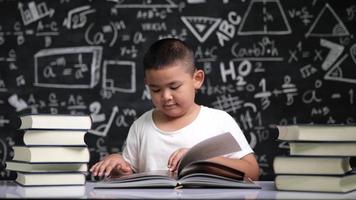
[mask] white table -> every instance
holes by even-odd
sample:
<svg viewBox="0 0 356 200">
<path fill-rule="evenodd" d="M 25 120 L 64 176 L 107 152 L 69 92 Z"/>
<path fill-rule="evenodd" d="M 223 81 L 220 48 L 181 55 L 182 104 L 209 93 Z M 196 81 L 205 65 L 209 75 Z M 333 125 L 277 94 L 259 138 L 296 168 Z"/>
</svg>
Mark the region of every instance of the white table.
<svg viewBox="0 0 356 200">
<path fill-rule="evenodd" d="M 349 193 L 342 194 L 336 193 L 297 192 L 276 191 L 274 185 L 273 181 L 259 181 L 257 182 L 263 189 L 94 189 L 96 182 L 87 182 L 85 186 L 66 186 L 33 187 L 22 187 L 11 181 L 0 181 L 0 198 L 72 198 L 109 199 L 113 198 L 118 199 L 196 199 L 356 199 L 356 191 Z"/>
</svg>

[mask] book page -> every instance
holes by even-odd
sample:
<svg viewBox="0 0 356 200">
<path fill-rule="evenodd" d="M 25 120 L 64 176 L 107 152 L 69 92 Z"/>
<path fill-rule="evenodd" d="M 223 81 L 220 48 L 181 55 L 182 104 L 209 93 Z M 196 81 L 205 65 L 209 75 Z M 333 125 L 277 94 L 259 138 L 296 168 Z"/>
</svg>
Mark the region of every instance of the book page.
<svg viewBox="0 0 356 200">
<path fill-rule="evenodd" d="M 193 162 L 193 161 L 204 160 L 214 157 L 224 155 L 229 153 L 236 152 L 240 151 L 241 149 L 239 145 L 235 139 L 231 134 L 232 133 L 228 132 L 207 139 L 197 144 L 190 149 L 182 159 L 179 165 L 178 170 L 178 174 L 180 174 L 181 170 L 186 166 Z"/>
</svg>

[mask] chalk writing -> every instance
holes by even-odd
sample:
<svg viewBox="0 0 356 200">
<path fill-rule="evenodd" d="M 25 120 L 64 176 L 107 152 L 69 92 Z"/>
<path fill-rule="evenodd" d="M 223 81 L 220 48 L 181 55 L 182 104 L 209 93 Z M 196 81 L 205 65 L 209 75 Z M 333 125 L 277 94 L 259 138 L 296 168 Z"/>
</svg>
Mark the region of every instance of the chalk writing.
<svg viewBox="0 0 356 200">
<path fill-rule="evenodd" d="M 17 128 L 14 119 L 20 115 L 32 113 L 69 114 L 84 114 L 92 116 L 93 124 L 86 137 L 91 156 L 90 165 L 112 152 L 121 152 L 131 124 L 146 111 L 153 108 L 149 88 L 145 85 L 142 59 L 149 45 L 158 39 L 177 38 L 192 46 L 196 67 L 205 71 L 205 80 L 196 97 L 196 103 L 226 111 L 236 120 L 257 156 L 261 171 L 261 180 L 273 180 L 272 162 L 276 155 L 288 155 L 288 144 L 272 140 L 276 124 L 355 124 L 356 46 L 355 34 L 356 4 L 353 0 L 335 1 L 302 0 L 296 1 L 266 0 L 237 1 L 177 0 L 105 0 L 74 1 L 68 0 L 39 1 L 0 0 L 0 179 L 14 179 L 14 174 L 4 170 L 4 164 L 13 154 L 11 147 L 17 142 Z"/>
</svg>

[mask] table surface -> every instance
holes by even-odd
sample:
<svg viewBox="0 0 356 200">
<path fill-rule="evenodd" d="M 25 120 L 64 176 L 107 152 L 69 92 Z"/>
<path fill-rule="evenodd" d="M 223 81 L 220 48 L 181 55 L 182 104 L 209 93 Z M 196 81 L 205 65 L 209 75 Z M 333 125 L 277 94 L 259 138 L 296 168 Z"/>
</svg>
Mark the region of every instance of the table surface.
<svg viewBox="0 0 356 200">
<path fill-rule="evenodd" d="M 56 186 L 34 187 L 23 187 L 18 185 L 12 181 L 0 181 L 0 198 L 85 198 L 96 198 L 100 199 L 102 198 L 109 199 L 113 198 L 118 199 L 197 199 L 356 199 L 356 191 L 348 193 L 328 193 L 304 192 L 276 191 L 273 181 L 257 181 L 256 183 L 262 187 L 262 189 L 204 189 L 206 188 L 198 189 L 135 189 L 94 189 L 96 182 L 87 182 L 85 186 Z"/>
</svg>

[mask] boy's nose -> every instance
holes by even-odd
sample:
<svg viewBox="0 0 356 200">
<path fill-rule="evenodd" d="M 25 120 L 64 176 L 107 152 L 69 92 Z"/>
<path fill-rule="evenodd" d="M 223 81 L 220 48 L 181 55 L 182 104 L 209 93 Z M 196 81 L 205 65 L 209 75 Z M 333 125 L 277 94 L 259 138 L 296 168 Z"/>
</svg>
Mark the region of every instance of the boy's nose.
<svg viewBox="0 0 356 200">
<path fill-rule="evenodd" d="M 172 99 L 172 95 L 170 91 L 166 90 L 164 90 L 162 94 L 162 99 L 166 101 Z"/>
</svg>

